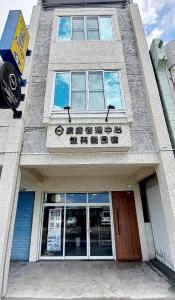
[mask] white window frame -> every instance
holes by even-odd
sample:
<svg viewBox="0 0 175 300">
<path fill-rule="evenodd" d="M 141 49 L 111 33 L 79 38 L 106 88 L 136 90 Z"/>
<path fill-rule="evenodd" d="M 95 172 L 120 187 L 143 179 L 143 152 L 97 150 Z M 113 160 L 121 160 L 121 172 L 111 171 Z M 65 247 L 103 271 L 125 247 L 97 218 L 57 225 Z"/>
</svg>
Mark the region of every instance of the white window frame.
<svg viewBox="0 0 175 300">
<path fill-rule="evenodd" d="M 56 78 L 56 74 L 63 73 L 69 73 L 70 90 L 69 93 L 69 104 L 67 104 L 71 107 L 71 83 L 72 73 L 85 73 L 86 81 L 86 110 L 73 110 L 71 109 L 71 113 L 82 114 L 89 114 L 102 113 L 106 112 L 107 108 L 104 89 L 104 72 L 116 72 L 118 75 L 120 84 L 120 88 L 121 98 L 122 108 L 116 108 L 111 111 L 119 113 L 125 113 L 125 105 L 123 88 L 121 75 L 121 71 L 119 70 L 71 70 L 64 71 L 66 70 L 62 71 L 55 71 L 54 73 L 53 80 L 52 95 L 52 99 L 51 103 L 52 107 L 51 108 L 51 112 L 52 114 L 56 114 L 65 113 L 64 109 L 57 109 L 59 110 L 54 109 L 55 88 Z M 103 110 L 99 110 L 89 109 L 89 73 L 93 72 L 102 72 L 103 84 L 103 89 L 105 105 Z"/>
<path fill-rule="evenodd" d="M 114 35 L 113 22 L 112 20 L 113 16 L 111 15 L 78 15 L 72 16 L 66 15 L 68 16 L 60 16 L 58 17 L 57 28 L 57 40 L 60 42 L 71 42 L 69 41 L 78 42 L 88 41 L 91 42 L 96 41 L 109 42 L 114 40 Z M 59 19 L 62 18 L 67 18 L 65 17 L 70 18 L 71 28 L 70 27 L 71 32 L 70 36 L 70 40 L 59 40 Z M 74 17 L 76 18 L 80 17 L 84 18 L 84 40 L 74 40 L 72 39 L 73 33 L 73 21 L 72 21 Z M 109 18 L 111 19 L 112 35 L 112 40 L 101 40 L 100 25 L 99 19 L 101 18 Z M 87 32 L 88 32 L 87 25 L 87 18 L 91 18 L 92 17 L 96 17 L 98 22 L 98 33 L 99 39 L 94 40 L 90 40 L 86 37 L 88 37 Z"/>
</svg>

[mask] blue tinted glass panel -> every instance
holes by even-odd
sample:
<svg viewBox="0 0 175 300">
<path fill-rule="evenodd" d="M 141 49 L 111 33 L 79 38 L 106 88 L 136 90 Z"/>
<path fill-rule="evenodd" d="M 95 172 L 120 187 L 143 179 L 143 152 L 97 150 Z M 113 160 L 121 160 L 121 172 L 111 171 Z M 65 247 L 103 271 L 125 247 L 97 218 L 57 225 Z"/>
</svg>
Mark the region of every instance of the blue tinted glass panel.
<svg viewBox="0 0 175 300">
<path fill-rule="evenodd" d="M 105 41 L 113 40 L 112 26 L 112 22 L 111 17 L 99 17 L 99 21 L 100 35 L 100 40 L 107 40 Z"/>
<path fill-rule="evenodd" d="M 109 203 L 109 193 L 89 193 L 88 196 L 88 202 L 91 203 Z"/>
<path fill-rule="evenodd" d="M 59 40 L 69 41 L 71 38 L 71 18 L 69 17 L 60 17 L 59 20 L 59 27 L 58 34 Z"/>
<path fill-rule="evenodd" d="M 111 105 L 115 106 L 116 109 L 123 108 L 121 93 L 120 85 L 119 76 L 117 72 L 104 72 L 104 90 L 105 94 L 106 106 Z"/>
<path fill-rule="evenodd" d="M 64 107 L 69 105 L 69 99 L 70 81 L 70 74 L 68 73 L 58 73 L 56 74 L 55 85 L 54 103 L 54 109 L 64 109 Z"/>
<path fill-rule="evenodd" d="M 86 203 L 87 201 L 87 194 L 85 193 L 70 193 L 66 194 L 66 202 L 69 203 Z"/>
</svg>

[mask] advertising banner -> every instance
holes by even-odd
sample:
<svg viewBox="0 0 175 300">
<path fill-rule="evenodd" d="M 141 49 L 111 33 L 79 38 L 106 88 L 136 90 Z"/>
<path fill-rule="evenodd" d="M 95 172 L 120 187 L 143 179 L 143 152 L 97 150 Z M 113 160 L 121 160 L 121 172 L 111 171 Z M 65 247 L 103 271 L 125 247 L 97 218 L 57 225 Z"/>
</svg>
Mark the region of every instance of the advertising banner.
<svg viewBox="0 0 175 300">
<path fill-rule="evenodd" d="M 21 11 L 19 10 L 13 10 L 9 12 L 9 13 L 4 30 L 2 36 L 0 43 L 0 56 L 1 54 L 3 60 L 11 62 L 17 69 L 20 74 L 22 74 L 24 67 L 25 60 L 28 47 L 29 40 L 29 36 L 25 22 Z"/>
<path fill-rule="evenodd" d="M 61 251 L 61 221 L 62 221 L 61 217 L 61 213 L 62 209 L 57 208 L 55 209 L 50 209 L 49 214 L 48 228 L 47 245 L 47 251 Z"/>
</svg>

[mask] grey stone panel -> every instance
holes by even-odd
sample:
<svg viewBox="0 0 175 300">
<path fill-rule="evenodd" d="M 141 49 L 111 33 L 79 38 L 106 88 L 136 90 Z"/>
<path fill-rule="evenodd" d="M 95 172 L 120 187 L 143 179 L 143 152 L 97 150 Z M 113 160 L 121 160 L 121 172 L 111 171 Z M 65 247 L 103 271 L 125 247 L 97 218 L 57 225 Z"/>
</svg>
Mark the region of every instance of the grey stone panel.
<svg viewBox="0 0 175 300">
<path fill-rule="evenodd" d="M 148 101 L 146 95 L 140 68 L 139 61 L 139 57 L 137 51 L 137 47 L 135 38 L 128 9 L 118 11 L 118 16 L 123 46 L 123 49 L 126 67 L 129 86 L 133 115 L 133 123 L 131 127 L 131 133 L 132 147 L 130 151 L 135 152 L 151 152 L 155 151 L 155 145 L 152 126 L 151 125 L 151 116 L 149 110 Z"/>
<path fill-rule="evenodd" d="M 122 10 L 119 10 L 117 11 L 120 28 L 120 31 L 126 32 L 129 31 L 132 35 L 132 26 L 128 10 L 126 9 Z"/>
<path fill-rule="evenodd" d="M 42 129 L 37 128 L 29 130 L 28 128 L 26 131 L 25 130 L 23 145 L 23 153 L 48 153 L 48 151 L 46 147 L 46 140 L 47 134 L 46 129 Z"/>
<path fill-rule="evenodd" d="M 52 29 L 53 15 L 53 11 L 46 11 L 48 12 L 42 10 L 40 15 L 38 31 L 37 36 L 35 48 L 33 65 L 32 76 L 33 77 L 37 76 L 38 77 L 46 77 L 47 75 L 48 64 L 50 48 L 51 33 Z M 44 105 L 44 100 L 43 103 Z"/>
<path fill-rule="evenodd" d="M 46 129 L 40 129 L 43 125 L 43 120 L 44 104 L 46 84 L 49 57 L 51 36 L 53 17 L 53 11 L 47 11 L 41 10 L 38 29 L 35 46 L 34 52 L 32 73 L 31 82 L 30 80 L 29 98 L 27 110 L 26 125 L 25 123 L 26 129 L 24 133 L 24 138 L 22 152 L 33 153 L 47 153 L 46 142 Z"/>
<path fill-rule="evenodd" d="M 40 127 L 42 126 L 43 118 L 43 100 L 45 96 L 45 91 L 46 83 L 32 83 L 31 85 L 29 97 L 30 97 L 29 100 L 27 111 L 28 111 L 26 119 L 26 127 Z"/>
<path fill-rule="evenodd" d="M 153 135 L 151 131 L 151 128 L 148 127 L 147 129 L 133 130 L 131 128 L 130 134 L 131 132 L 131 140 L 132 146 L 130 150 L 130 152 L 143 153 L 154 152 L 155 150 L 154 139 Z"/>
</svg>

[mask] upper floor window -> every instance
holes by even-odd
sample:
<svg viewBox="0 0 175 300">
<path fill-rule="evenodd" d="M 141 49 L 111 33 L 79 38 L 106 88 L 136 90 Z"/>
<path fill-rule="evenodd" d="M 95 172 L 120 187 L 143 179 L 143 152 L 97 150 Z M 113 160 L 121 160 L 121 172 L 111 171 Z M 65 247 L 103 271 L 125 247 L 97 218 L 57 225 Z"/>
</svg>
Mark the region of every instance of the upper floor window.
<svg viewBox="0 0 175 300">
<path fill-rule="evenodd" d="M 91 40 L 99 40 L 108 41 L 113 40 L 112 23 L 112 18 L 109 16 L 76 16 L 74 17 L 59 17 L 59 21 L 58 36 L 59 40 L 65 41 L 76 40 L 74 41 Z"/>
<path fill-rule="evenodd" d="M 120 83 L 119 72 L 115 71 L 89 71 L 69 72 L 56 72 L 55 82 L 54 105 L 54 110 L 62 110 L 66 106 L 70 106 L 72 110 L 77 111 L 87 111 L 102 110 L 106 109 L 108 105 L 113 105 L 117 109 L 123 109 L 123 104 L 121 92 L 121 87 Z"/>
</svg>

